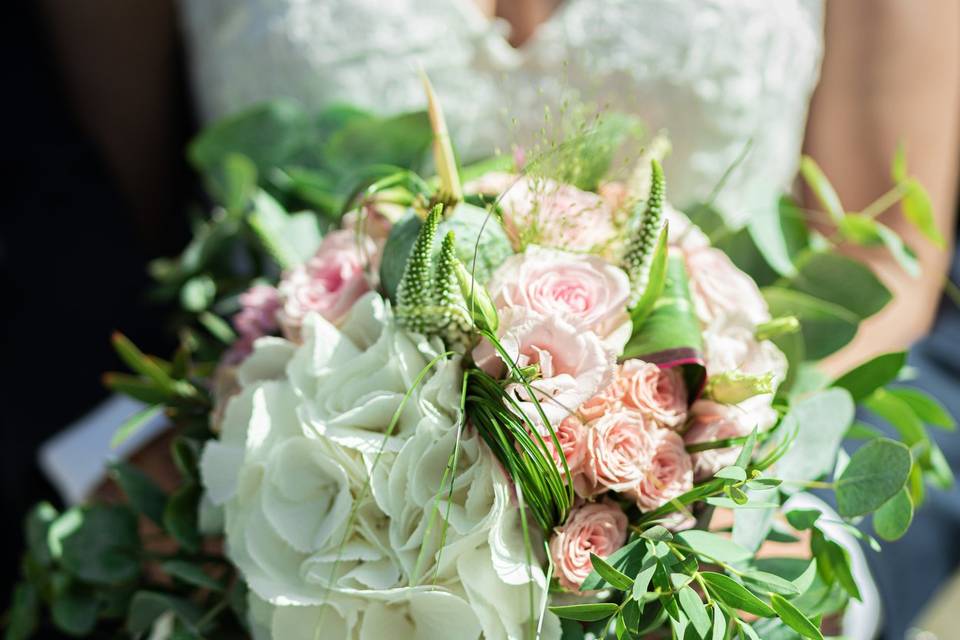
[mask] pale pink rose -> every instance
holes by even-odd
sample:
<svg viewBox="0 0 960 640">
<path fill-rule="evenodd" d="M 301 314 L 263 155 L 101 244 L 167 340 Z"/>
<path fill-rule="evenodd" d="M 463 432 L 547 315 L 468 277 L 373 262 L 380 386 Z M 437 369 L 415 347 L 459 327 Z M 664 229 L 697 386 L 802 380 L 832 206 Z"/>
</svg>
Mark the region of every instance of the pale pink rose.
<svg viewBox="0 0 960 640">
<path fill-rule="evenodd" d="M 767 429 L 775 423 L 778 414 L 769 406 L 770 398 L 757 396 L 737 405 L 726 405 L 706 400 L 699 400 L 690 408 L 693 419 L 692 425 L 684 437 L 686 444 L 694 444 L 747 436 L 756 428 L 760 431 Z M 740 445 L 730 447 L 711 449 L 693 454 L 694 475 L 697 481 L 710 478 L 720 469 L 735 463 L 741 449 Z"/>
<path fill-rule="evenodd" d="M 376 258 L 376 245 L 368 236 L 359 236 L 351 230 L 331 231 L 323 240 L 317 252 L 305 265 L 301 265 L 286 274 L 280 284 L 279 288 L 283 303 L 279 318 L 284 335 L 294 341 L 299 341 L 300 331 L 304 318 L 310 313 L 318 313 L 333 324 L 338 324 L 344 319 L 355 301 L 370 289 L 365 269 L 376 267 L 370 262 Z"/>
<path fill-rule="evenodd" d="M 646 421 L 640 413 L 629 411 L 623 411 L 616 413 L 608 414 L 589 424 L 587 451 L 582 481 L 576 484 L 576 489 L 581 495 L 590 496 L 609 490 L 624 492 L 632 491 L 644 479 L 656 450 L 656 441 L 652 433 L 660 430 Z"/>
<path fill-rule="evenodd" d="M 693 224 L 685 214 L 673 208 L 669 203 L 665 203 L 664 210 L 664 218 L 668 226 L 668 241 L 670 245 L 679 248 L 685 255 L 710 246 L 710 241 L 700 228 Z"/>
<path fill-rule="evenodd" d="M 568 416 L 555 427 L 555 434 L 560 446 L 559 453 L 549 431 L 541 428 L 539 432 L 559 471 L 565 476 L 564 459 L 572 477 L 576 478 L 581 474 L 586 454 L 587 444 L 586 440 L 587 430 L 585 426 L 577 416 Z"/>
<path fill-rule="evenodd" d="M 539 375 L 530 383 L 550 423 L 556 425 L 575 412 L 580 405 L 609 384 L 614 366 L 614 354 L 605 348 L 596 334 L 575 327 L 559 316 L 541 316 L 523 308 L 506 309 L 500 320 L 500 342 L 507 354 L 519 367 L 538 366 Z M 486 339 L 474 351 L 473 356 L 477 365 L 492 376 L 501 377 L 506 373 L 506 362 Z M 506 388 L 520 403 L 525 414 L 535 424 L 542 421 L 526 389 L 520 383 L 512 383 Z"/>
<path fill-rule="evenodd" d="M 629 279 L 624 271 L 596 256 L 573 253 L 531 245 L 522 253 L 507 258 L 494 274 L 488 287 L 498 309 L 522 307 L 544 316 L 558 315 L 579 328 L 592 331 L 601 337 L 609 348 L 619 354 L 631 335 L 632 326 L 626 305 L 630 292 Z"/>
<path fill-rule="evenodd" d="M 622 395 L 618 379 L 619 373 L 619 367 L 613 373 L 613 381 L 607 386 L 599 391 L 592 397 L 580 406 L 578 413 L 585 422 L 591 422 L 600 418 L 605 415 L 615 413 L 623 410 Z"/>
<path fill-rule="evenodd" d="M 709 323 L 703 333 L 705 359 L 707 371 L 710 375 L 731 371 L 737 371 L 744 374 L 757 375 L 772 374 L 777 385 L 786 378 L 788 364 L 786 358 L 776 345 L 770 341 L 758 341 L 755 336 L 755 326 L 747 316 L 735 311 L 717 317 Z"/>
<path fill-rule="evenodd" d="M 491 173 L 465 185 L 465 192 L 496 194 L 503 214 L 504 227 L 515 248 L 519 250 L 529 244 L 538 244 L 550 247 L 583 252 L 597 252 L 605 249 L 616 240 L 617 234 L 613 213 L 605 201 L 597 194 L 580 190 L 572 186 L 541 178 L 519 177 L 501 173 Z"/>
<path fill-rule="evenodd" d="M 635 498 L 638 507 L 643 511 L 649 511 L 658 508 L 693 488 L 693 469 L 690 456 L 686 453 L 684 439 L 672 431 L 659 429 L 653 434 L 654 444 L 654 452 L 650 460 L 643 478 L 629 494 Z"/>
<path fill-rule="evenodd" d="M 686 254 L 686 260 L 690 281 L 690 287 L 696 312 L 702 323 L 708 324 L 720 316 L 732 313 L 741 313 L 754 325 L 767 321 L 771 318 L 766 304 L 756 283 L 747 275 L 736 267 L 725 253 L 716 248 L 704 248 Z"/>
<path fill-rule="evenodd" d="M 659 426 L 673 429 L 682 425 L 686 418 L 687 410 L 687 389 L 679 368 L 662 369 L 655 364 L 636 359 L 625 361 L 620 367 L 617 378 L 617 386 L 620 391 L 622 404 L 626 408 L 639 411 Z"/>
<path fill-rule="evenodd" d="M 564 588 L 578 592 L 583 582 L 592 572 L 591 553 L 605 559 L 622 547 L 626 540 L 628 522 L 626 516 L 618 505 L 609 501 L 592 503 L 586 503 L 573 509 L 565 524 L 557 528 L 549 542 L 549 546 L 558 581 Z"/>
<path fill-rule="evenodd" d="M 627 187 L 623 182 L 615 181 L 611 181 L 599 185 L 598 190 L 598 194 L 612 212 L 625 207 L 628 203 L 629 197 L 629 192 Z"/>
</svg>

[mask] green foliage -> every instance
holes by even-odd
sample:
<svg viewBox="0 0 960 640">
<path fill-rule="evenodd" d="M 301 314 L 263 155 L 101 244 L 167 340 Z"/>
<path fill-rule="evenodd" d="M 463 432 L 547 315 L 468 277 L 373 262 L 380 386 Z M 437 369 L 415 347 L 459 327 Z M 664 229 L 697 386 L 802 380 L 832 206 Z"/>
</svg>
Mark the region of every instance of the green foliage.
<svg viewBox="0 0 960 640">
<path fill-rule="evenodd" d="M 630 279 L 632 291 L 628 306 L 634 307 L 644 294 L 650 280 L 650 271 L 657 239 L 663 236 L 663 208 L 665 200 L 665 183 L 663 171 L 659 163 L 655 159 L 651 161 L 651 185 L 649 195 L 644 203 L 644 208 L 635 212 L 623 259 L 623 266 Z"/>
<path fill-rule="evenodd" d="M 897 540 L 905 534 L 911 524 L 914 513 L 914 506 L 908 489 L 905 487 L 877 509 L 873 516 L 873 527 L 878 537 L 890 541 Z"/>
<path fill-rule="evenodd" d="M 880 355 L 842 375 L 833 382 L 833 386 L 843 388 L 848 391 L 855 402 L 861 402 L 877 389 L 895 380 L 906 363 L 906 352 L 895 352 Z"/>
<path fill-rule="evenodd" d="M 166 494 L 144 473 L 135 467 L 125 462 L 116 462 L 111 465 L 110 472 L 111 476 L 124 492 L 131 506 L 161 527 L 163 523 L 163 515 L 167 500 Z"/>
<path fill-rule="evenodd" d="M 843 438 L 853 420 L 855 407 L 848 392 L 842 389 L 833 388 L 802 398 L 791 406 L 781 425 L 781 432 L 787 437 L 795 433 L 790 449 L 781 458 L 777 468 L 778 476 L 784 480 L 797 481 L 811 481 L 825 475 L 832 470 Z"/>
<path fill-rule="evenodd" d="M 817 199 L 834 221 L 838 223 L 843 219 L 844 209 L 836 192 L 818 164 L 810 156 L 804 156 L 801 161 L 800 172 L 809 187 Z"/>
<path fill-rule="evenodd" d="M 653 310 L 656 303 L 662 295 L 667 279 L 668 255 L 669 250 L 668 239 L 668 226 L 666 222 L 661 229 L 659 236 L 654 247 L 647 274 L 646 283 L 639 298 L 630 310 L 631 320 L 634 328 L 641 328 Z"/>
<path fill-rule="evenodd" d="M 876 510 L 903 488 L 906 483 L 912 461 L 910 451 L 904 444 L 884 438 L 878 438 L 867 443 L 855 452 L 835 484 L 838 510 L 843 517 L 851 517 L 866 514 Z"/>
<path fill-rule="evenodd" d="M 640 327 L 636 327 L 622 354 L 621 359 L 639 358 L 665 366 L 683 366 L 688 388 L 694 393 L 699 392 L 705 377 L 705 370 L 702 363 L 702 337 L 699 323 L 694 310 L 684 261 L 679 257 L 669 257 L 663 292 L 654 305 L 652 311 Z"/>
</svg>

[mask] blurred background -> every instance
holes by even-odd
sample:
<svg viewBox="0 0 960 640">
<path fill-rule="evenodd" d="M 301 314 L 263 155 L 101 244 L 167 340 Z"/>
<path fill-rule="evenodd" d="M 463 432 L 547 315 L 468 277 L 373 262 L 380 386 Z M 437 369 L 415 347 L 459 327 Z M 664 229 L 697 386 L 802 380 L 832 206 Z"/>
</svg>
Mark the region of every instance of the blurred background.
<svg viewBox="0 0 960 640">
<path fill-rule="evenodd" d="M 2 25 L 5 75 L 6 151 L 1 162 L 5 196 L 0 221 L 0 271 L 5 297 L 2 398 L 3 416 L 0 475 L 3 510 L 15 538 L 7 549 L 21 548 L 19 521 L 27 508 L 40 499 L 60 500 L 36 463 L 37 446 L 89 411 L 108 395 L 99 380 L 102 372 L 120 367 L 108 343 L 112 330 L 121 329 L 146 352 L 165 353 L 174 348 L 174 336 L 165 322 L 171 311 L 147 299 L 149 260 L 178 253 L 190 237 L 185 212 L 189 203 L 203 200 L 202 189 L 188 167 L 183 149 L 199 125 L 191 97 L 177 3 L 166 1 L 123 1 L 14 0 Z M 873 149 L 885 170 L 898 126 L 913 127 L 920 141 L 934 149 L 929 158 L 915 162 L 930 180 L 944 232 L 953 248 L 957 160 L 960 156 L 959 11 L 948 12 L 930 47 L 919 47 L 928 29 L 945 17 L 934 15 L 953 0 L 915 3 L 913 12 L 896 14 L 899 30 L 887 22 L 867 24 L 870 2 L 835 0 L 826 17 L 826 57 L 805 146 L 834 178 L 846 202 L 877 196 L 876 185 L 846 171 L 852 155 Z M 888 640 L 901 637 L 916 613 L 930 603 L 931 620 L 953 620 L 960 600 L 955 574 L 960 558 L 960 492 L 934 488 L 910 535 L 889 547 L 874 572 L 888 612 Z M 934 270 L 887 321 L 895 347 L 925 335 L 910 355 L 922 385 L 960 416 L 960 323 L 956 303 L 941 297 L 943 272 L 960 281 L 951 248 L 945 255 L 921 256 Z M 833 152 L 855 123 L 870 116 L 881 133 L 875 141 L 862 129 L 848 154 Z M 17 555 L 0 554 L 4 595 L 19 573 Z M 958 435 L 937 432 L 938 442 L 953 466 L 960 461 Z M 899 101 L 888 97 L 881 81 L 886 72 L 900 84 Z M 878 64 L 877 70 L 855 62 L 860 43 Z M 836 87 L 862 85 L 860 94 L 840 97 Z M 504 21 L 515 7 L 508 2 L 494 8 Z M 920 566 L 926 567 L 924 579 L 906 579 Z M 916 636 L 920 638 L 960 638 L 956 635 Z"/>
</svg>

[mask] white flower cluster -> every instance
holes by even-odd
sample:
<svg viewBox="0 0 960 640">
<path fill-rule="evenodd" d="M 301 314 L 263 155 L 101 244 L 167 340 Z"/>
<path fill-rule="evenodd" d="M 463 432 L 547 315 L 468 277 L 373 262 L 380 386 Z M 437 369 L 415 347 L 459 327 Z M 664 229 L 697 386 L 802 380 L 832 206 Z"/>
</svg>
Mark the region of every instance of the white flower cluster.
<svg viewBox="0 0 960 640">
<path fill-rule="evenodd" d="M 397 328 L 387 303 L 371 292 L 356 302 L 339 329 L 315 313 L 304 319 L 301 346 L 272 336 L 258 340 L 252 355 L 237 368 L 238 391 L 225 408 L 220 437 L 207 445 L 201 461 L 208 502 L 223 508 L 227 554 L 249 584 L 251 625 L 256 638 L 358 638 L 364 640 L 423 638 L 476 639 L 523 638 L 537 619 L 546 584 L 539 557 L 528 567 L 528 553 L 509 482 L 475 431 L 460 428 L 459 401 L 462 373 L 459 357 L 441 357 L 442 343 Z M 559 621 L 547 612 L 541 638 L 560 637 Z M 445 475 L 456 447 L 456 471 Z"/>
</svg>

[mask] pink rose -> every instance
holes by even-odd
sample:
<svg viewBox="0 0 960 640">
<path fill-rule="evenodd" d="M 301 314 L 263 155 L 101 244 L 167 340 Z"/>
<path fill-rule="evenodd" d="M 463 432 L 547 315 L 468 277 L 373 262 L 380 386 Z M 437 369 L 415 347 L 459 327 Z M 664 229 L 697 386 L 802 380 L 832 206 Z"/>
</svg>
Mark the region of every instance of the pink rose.
<svg viewBox="0 0 960 640">
<path fill-rule="evenodd" d="M 656 509 L 693 488 L 693 469 L 690 456 L 686 453 L 684 439 L 673 431 L 658 429 L 654 434 L 654 452 L 649 462 L 644 476 L 631 493 L 640 509 L 646 511 Z"/>
<path fill-rule="evenodd" d="M 605 415 L 618 412 L 623 409 L 619 381 L 619 367 L 613 372 L 613 382 L 599 391 L 592 397 L 581 405 L 578 412 L 582 419 L 587 422 L 591 422 L 600 418 Z"/>
<path fill-rule="evenodd" d="M 556 425 L 571 414 L 597 391 L 609 384 L 614 366 L 614 355 L 605 348 L 596 334 L 577 328 L 558 316 L 540 316 L 524 309 L 507 309 L 500 318 L 500 342 L 507 354 L 521 367 L 536 366 L 539 374 L 531 384 L 550 423 Z M 479 367 L 495 377 L 502 377 L 506 372 L 506 363 L 489 342 L 484 340 L 474 351 L 474 360 Z M 542 422 L 524 386 L 514 382 L 507 388 L 520 402 L 527 417 L 534 423 Z"/>
<path fill-rule="evenodd" d="M 572 477 L 576 477 L 580 475 L 586 454 L 586 428 L 579 418 L 575 416 L 568 416 L 555 427 L 555 434 L 560 446 L 559 453 L 550 434 L 546 429 L 541 429 L 540 434 L 552 458 L 561 474 L 565 476 L 563 460 L 564 459 Z"/>
<path fill-rule="evenodd" d="M 726 405 L 706 400 L 699 400 L 692 405 L 693 424 L 684 437 L 686 444 L 694 444 L 747 436 L 756 428 L 761 431 L 770 427 L 776 421 L 777 413 L 769 406 L 769 399 L 758 396 L 737 405 Z M 694 474 L 697 481 L 710 478 L 720 469 L 734 464 L 741 449 L 740 445 L 722 448 L 712 449 L 692 454 Z"/>
<path fill-rule="evenodd" d="M 617 504 L 607 501 L 592 503 L 587 503 L 573 509 L 565 524 L 557 528 L 548 544 L 560 586 L 576 592 L 593 569 L 590 557 L 591 553 L 605 559 L 622 547 L 626 540 L 628 523 L 625 515 Z"/>
<path fill-rule="evenodd" d="M 741 313 L 754 325 L 767 321 L 770 317 L 766 304 L 755 282 L 747 275 L 738 269 L 724 252 L 714 248 L 704 248 L 686 254 L 686 262 L 690 278 L 690 286 L 696 312 L 702 323 L 708 324 L 719 316 L 732 313 Z"/>
<path fill-rule="evenodd" d="M 655 364 L 633 359 L 625 362 L 621 365 L 617 379 L 617 386 L 620 391 L 623 406 L 640 412 L 660 426 L 668 428 L 677 428 L 685 422 L 687 410 L 687 389 L 679 368 L 662 369 Z"/>
<path fill-rule="evenodd" d="M 612 211 L 599 195 L 579 190 L 572 186 L 541 178 L 518 177 L 494 172 L 465 185 L 466 192 L 500 194 L 499 203 L 502 211 L 505 230 L 516 248 L 520 249 L 530 244 L 538 244 L 550 247 L 583 252 L 594 252 L 607 248 L 616 238 L 617 232 Z"/>
<path fill-rule="evenodd" d="M 606 490 L 625 492 L 633 490 L 644 478 L 656 449 L 656 442 L 652 434 L 659 429 L 647 423 L 640 413 L 628 411 L 622 411 L 617 413 L 607 414 L 590 424 L 587 442 L 587 454 L 582 481 L 577 484 L 576 488 L 580 494 L 586 496 L 595 495 Z"/>
<path fill-rule="evenodd" d="M 716 317 L 703 331 L 704 353 L 708 374 L 714 374 L 730 371 L 753 375 L 773 374 L 774 379 L 777 384 L 785 379 L 788 366 L 786 358 L 776 345 L 769 341 L 758 341 L 755 336 L 755 326 L 746 315 L 736 312 L 732 312 Z"/>
<path fill-rule="evenodd" d="M 630 291 L 629 279 L 623 271 L 597 256 L 571 253 L 530 245 L 524 253 L 511 256 L 497 269 L 488 287 L 498 309 L 522 307 L 544 316 L 560 315 L 576 327 L 592 331 L 601 337 L 610 349 L 617 353 L 621 352 L 632 331 L 632 326 L 626 306 Z"/>
<path fill-rule="evenodd" d="M 300 331 L 304 318 L 310 313 L 318 313 L 333 324 L 338 324 L 343 320 L 355 301 L 371 289 L 364 269 L 369 265 L 372 270 L 376 254 L 376 245 L 368 236 L 359 236 L 351 231 L 339 230 L 328 233 L 315 255 L 305 265 L 301 265 L 286 274 L 279 287 L 283 302 L 279 317 L 284 335 L 294 341 L 299 341 Z"/>
<path fill-rule="evenodd" d="M 266 285 L 255 285 L 238 297 L 241 309 L 232 319 L 232 323 L 239 336 L 237 340 L 226 353 L 224 359 L 227 364 L 235 364 L 243 360 L 251 352 L 254 341 L 262 336 L 269 335 L 277 331 L 279 326 L 277 317 L 281 307 L 280 294 L 276 288 Z"/>
</svg>

